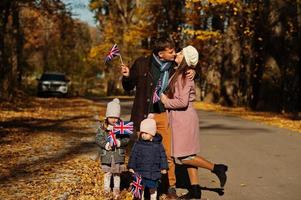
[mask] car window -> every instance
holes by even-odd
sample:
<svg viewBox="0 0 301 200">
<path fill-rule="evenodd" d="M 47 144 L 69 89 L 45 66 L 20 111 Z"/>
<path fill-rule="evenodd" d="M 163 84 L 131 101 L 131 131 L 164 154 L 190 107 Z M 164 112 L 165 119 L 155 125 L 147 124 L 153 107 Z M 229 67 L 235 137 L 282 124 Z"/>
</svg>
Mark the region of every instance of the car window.
<svg viewBox="0 0 301 200">
<path fill-rule="evenodd" d="M 43 74 L 41 78 L 41 80 L 47 80 L 62 81 L 66 81 L 66 80 L 64 75 L 54 74 Z"/>
</svg>

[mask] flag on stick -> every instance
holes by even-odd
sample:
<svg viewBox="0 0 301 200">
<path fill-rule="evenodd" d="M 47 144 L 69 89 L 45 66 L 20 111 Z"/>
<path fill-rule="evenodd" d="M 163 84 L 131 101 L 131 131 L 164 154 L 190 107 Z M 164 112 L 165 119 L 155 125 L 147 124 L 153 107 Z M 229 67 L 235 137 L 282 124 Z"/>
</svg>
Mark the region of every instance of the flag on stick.
<svg viewBox="0 0 301 200">
<path fill-rule="evenodd" d="M 142 178 L 139 174 L 135 173 L 134 175 L 133 173 L 134 178 L 133 182 L 131 184 L 131 192 L 133 193 L 134 197 L 141 199 L 143 188 L 141 183 L 142 179 Z"/>
<path fill-rule="evenodd" d="M 155 103 L 159 101 L 160 100 L 160 96 L 158 95 L 160 95 L 160 91 L 162 84 L 161 78 L 160 80 L 159 78 L 158 83 L 155 89 L 153 96 L 153 103 Z"/>
<path fill-rule="evenodd" d="M 121 63 L 123 64 L 122 57 L 121 59 L 120 51 L 117 46 L 117 44 L 114 44 L 113 46 L 108 53 L 105 59 L 105 63 L 107 63 L 107 62 L 112 60 L 114 57 L 119 56 L 120 58 Z"/>
<path fill-rule="evenodd" d="M 116 123 L 115 123 L 113 127 L 113 131 L 116 135 L 120 134 L 121 135 L 129 135 L 133 133 L 133 122 L 129 121 L 120 121 Z"/>
<path fill-rule="evenodd" d="M 113 146 L 117 146 L 117 141 L 115 135 L 113 131 L 110 131 L 107 139 L 112 145 Z"/>
</svg>

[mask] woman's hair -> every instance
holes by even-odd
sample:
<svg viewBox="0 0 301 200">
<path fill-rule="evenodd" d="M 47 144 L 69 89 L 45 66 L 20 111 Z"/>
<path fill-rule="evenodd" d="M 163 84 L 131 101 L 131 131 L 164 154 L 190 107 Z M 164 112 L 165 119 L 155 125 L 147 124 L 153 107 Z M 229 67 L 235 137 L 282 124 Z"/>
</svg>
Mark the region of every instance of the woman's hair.
<svg viewBox="0 0 301 200">
<path fill-rule="evenodd" d="M 169 84 L 168 91 L 167 89 L 166 96 L 167 94 L 168 98 L 172 98 L 174 97 L 175 89 L 175 85 L 179 76 L 182 75 L 182 86 L 184 87 L 186 83 L 186 73 L 189 68 L 189 67 L 186 62 L 184 58 L 181 63 L 177 69 L 171 80 Z"/>
</svg>

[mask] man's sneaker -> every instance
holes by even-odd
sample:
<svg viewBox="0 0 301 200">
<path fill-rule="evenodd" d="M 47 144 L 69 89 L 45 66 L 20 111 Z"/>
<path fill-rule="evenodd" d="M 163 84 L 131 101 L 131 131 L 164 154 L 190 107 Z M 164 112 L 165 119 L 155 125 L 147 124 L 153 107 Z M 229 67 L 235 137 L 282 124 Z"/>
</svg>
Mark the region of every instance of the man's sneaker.
<svg viewBox="0 0 301 200">
<path fill-rule="evenodd" d="M 201 199 L 201 189 L 199 185 L 191 185 L 188 189 L 188 193 L 184 195 L 179 197 L 179 199 L 184 199 L 182 200 L 189 199 Z"/>
<path fill-rule="evenodd" d="M 177 199 L 178 197 L 176 192 L 176 188 L 174 187 L 169 187 L 167 193 L 167 198 L 170 199 Z"/>
</svg>

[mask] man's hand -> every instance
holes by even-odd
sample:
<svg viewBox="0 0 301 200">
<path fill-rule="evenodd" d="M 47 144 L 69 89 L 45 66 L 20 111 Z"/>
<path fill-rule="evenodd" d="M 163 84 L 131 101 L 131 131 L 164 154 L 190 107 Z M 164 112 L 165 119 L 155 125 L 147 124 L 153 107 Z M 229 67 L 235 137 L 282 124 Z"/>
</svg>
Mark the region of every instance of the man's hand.
<svg viewBox="0 0 301 200">
<path fill-rule="evenodd" d="M 194 80 L 195 74 L 196 76 L 196 71 L 193 69 L 189 69 L 188 71 L 187 69 L 186 76 L 186 77 L 190 79 L 190 80 Z"/>
<path fill-rule="evenodd" d="M 167 174 L 167 170 L 166 169 L 162 169 L 164 170 L 161 170 L 161 174 Z"/>
<path fill-rule="evenodd" d="M 160 96 L 160 98 L 161 102 L 165 105 L 167 101 L 168 98 L 163 92 Z"/>
<path fill-rule="evenodd" d="M 129 169 L 129 172 L 134 173 L 135 173 L 133 169 Z"/>
<path fill-rule="evenodd" d="M 130 73 L 130 71 L 128 67 L 126 65 L 122 64 L 121 67 L 121 72 L 124 77 L 129 77 Z"/>
</svg>

